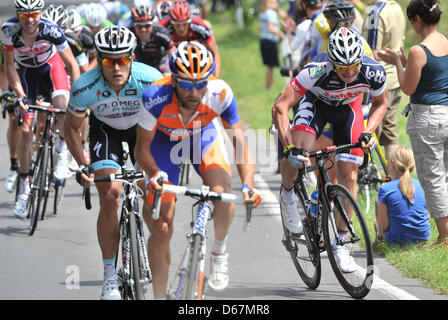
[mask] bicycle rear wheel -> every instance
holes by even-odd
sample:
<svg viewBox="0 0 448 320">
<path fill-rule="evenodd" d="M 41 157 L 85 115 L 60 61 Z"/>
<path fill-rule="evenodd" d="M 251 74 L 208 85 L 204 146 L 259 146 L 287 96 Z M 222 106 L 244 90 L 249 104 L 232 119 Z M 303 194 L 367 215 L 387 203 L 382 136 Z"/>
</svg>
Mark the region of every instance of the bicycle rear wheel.
<svg viewBox="0 0 448 320">
<path fill-rule="evenodd" d="M 348 189 L 341 185 L 332 185 L 327 188 L 328 196 L 333 208 L 332 211 L 328 210 L 326 204 L 322 204 L 323 212 L 322 223 L 325 245 L 331 266 L 340 284 L 349 295 L 355 298 L 360 299 L 366 296 L 369 292 L 373 281 L 374 265 L 370 238 L 367 226 L 359 206 Z M 343 271 L 339 266 L 333 248 L 334 241 L 337 234 L 337 230 L 335 219 L 344 216 L 348 216 L 348 212 L 352 212 L 352 218 L 349 223 L 353 229 L 354 233 L 348 232 L 341 250 L 349 254 L 356 264 L 356 270 L 352 272 Z M 350 230 L 349 226 L 345 222 L 344 230 Z"/>
<path fill-rule="evenodd" d="M 140 244 L 137 237 L 137 228 L 135 216 L 132 211 L 129 216 L 130 239 L 131 251 L 131 273 L 133 280 L 133 295 L 135 300 L 144 300 L 144 290 L 142 280 L 144 281 L 142 275 L 142 270 L 140 252 L 139 248 Z"/>
<path fill-rule="evenodd" d="M 307 286 L 312 289 L 315 289 L 319 286 L 321 278 L 321 264 L 319 248 L 315 230 L 316 230 L 316 221 L 309 217 L 307 217 L 303 196 L 296 190 L 298 210 L 301 216 L 303 227 L 303 235 L 297 237 L 290 234 L 283 221 L 283 214 L 281 214 L 284 237 L 282 241 L 285 247 L 290 254 L 294 265 L 300 277 Z"/>
</svg>

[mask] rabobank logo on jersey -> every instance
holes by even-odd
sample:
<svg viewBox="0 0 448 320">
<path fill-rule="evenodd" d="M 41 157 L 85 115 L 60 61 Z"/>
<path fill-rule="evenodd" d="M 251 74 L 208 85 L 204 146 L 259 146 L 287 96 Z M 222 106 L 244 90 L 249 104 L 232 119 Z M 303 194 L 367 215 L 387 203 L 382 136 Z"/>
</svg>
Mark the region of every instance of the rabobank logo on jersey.
<svg viewBox="0 0 448 320">
<path fill-rule="evenodd" d="M 167 95 L 151 97 L 146 99 L 144 103 L 145 108 L 148 110 L 152 109 L 155 106 L 162 104 L 166 104 L 167 100 L 168 101 L 169 96 L 167 93 Z"/>
</svg>

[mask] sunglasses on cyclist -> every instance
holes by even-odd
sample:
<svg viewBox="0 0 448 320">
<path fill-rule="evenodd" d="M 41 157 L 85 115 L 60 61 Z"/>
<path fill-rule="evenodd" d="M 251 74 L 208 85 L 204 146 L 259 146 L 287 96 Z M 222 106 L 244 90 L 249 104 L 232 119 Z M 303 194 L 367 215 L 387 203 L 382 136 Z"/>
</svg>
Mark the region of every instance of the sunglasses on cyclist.
<svg viewBox="0 0 448 320">
<path fill-rule="evenodd" d="M 39 11 L 35 11 L 31 12 L 18 12 L 18 14 L 19 18 L 26 19 L 32 18 L 35 19 L 39 16 L 41 12 Z"/>
<path fill-rule="evenodd" d="M 101 58 L 102 65 L 108 67 L 113 67 L 117 64 L 120 66 L 126 65 L 130 63 L 132 59 L 131 56 L 125 56 L 127 57 L 115 58 Z"/>
<path fill-rule="evenodd" d="M 363 62 L 359 62 L 355 64 L 349 66 L 341 65 L 334 64 L 335 68 L 338 70 L 346 71 L 347 70 L 354 70 L 358 68 L 361 64 Z"/>
<path fill-rule="evenodd" d="M 148 22 L 144 23 L 134 23 L 135 28 L 141 29 L 142 28 L 148 28 L 152 26 L 152 22 Z"/>
<path fill-rule="evenodd" d="M 191 19 L 189 19 L 185 21 L 175 21 L 173 20 L 172 19 L 171 24 L 176 25 L 185 25 L 190 23 L 191 21 Z"/>
<path fill-rule="evenodd" d="M 187 91 L 193 88 L 193 87 L 199 90 L 203 89 L 208 83 L 208 80 L 197 81 L 193 81 L 183 80 L 177 79 L 177 83 L 185 90 Z"/>
</svg>

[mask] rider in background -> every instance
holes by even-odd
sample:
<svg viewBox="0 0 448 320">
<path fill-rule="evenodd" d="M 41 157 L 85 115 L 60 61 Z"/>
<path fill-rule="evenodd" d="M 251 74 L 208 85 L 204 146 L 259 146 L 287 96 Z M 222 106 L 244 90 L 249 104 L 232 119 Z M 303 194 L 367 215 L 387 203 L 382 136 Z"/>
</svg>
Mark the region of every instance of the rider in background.
<svg viewBox="0 0 448 320">
<path fill-rule="evenodd" d="M 77 35 L 74 31 L 67 28 L 67 23 L 70 18 L 67 12 L 62 5 L 57 6 L 53 5 L 49 5 L 43 12 L 43 17 L 57 24 L 61 29 L 63 31 L 73 55 L 78 63 L 80 70 L 81 74 L 88 70 L 88 60 Z"/>
<path fill-rule="evenodd" d="M 168 64 L 169 56 L 175 49 L 170 33 L 166 28 L 157 24 L 153 24 L 154 16 L 154 10 L 149 6 L 132 7 L 131 14 L 132 25 L 130 29 L 137 35 L 137 46 L 135 51 L 136 61 L 144 63 L 154 67 L 164 74 L 171 72 Z"/>
<path fill-rule="evenodd" d="M 190 41 L 195 40 L 203 43 L 208 50 L 213 54 L 215 65 L 215 69 L 214 76 L 219 77 L 220 74 L 221 62 L 218 46 L 211 30 L 201 18 L 191 16 L 191 10 L 187 2 L 183 0 L 174 2 L 170 9 L 170 17 L 160 21 L 160 24 L 168 29 L 176 46 L 183 41 Z"/>
<path fill-rule="evenodd" d="M 17 115 L 15 114 L 13 97 L 14 93 L 8 85 L 7 77 L 5 73 L 2 49 L 3 44 L 0 40 L 0 86 L 2 93 L 0 103 L 2 107 L 2 115 L 6 112 L 8 113 L 8 119 L 7 140 L 10 158 L 10 170 L 5 180 L 5 187 L 8 193 L 14 192 L 16 184 L 17 175 L 17 171 L 19 167 L 18 156 L 19 130 L 18 126 Z"/>
<path fill-rule="evenodd" d="M 134 151 L 140 110 L 142 106 L 141 97 L 144 89 L 154 81 L 162 77 L 161 73 L 154 68 L 141 63 L 135 62 L 133 52 L 136 46 L 136 37 L 129 29 L 117 26 L 103 28 L 95 37 L 95 45 L 97 53 L 98 67 L 86 72 L 74 83 L 71 91 L 70 102 L 64 127 L 68 148 L 79 165 L 76 177 L 78 183 L 82 185 L 92 183 L 95 174 L 99 176 L 120 172 L 123 158 L 123 142 L 128 143 L 131 161 L 135 164 Z M 99 196 L 99 212 L 97 224 L 97 232 L 104 265 L 104 281 L 101 298 L 117 300 L 121 298 L 118 288 L 118 276 L 115 269 L 115 259 L 119 243 L 119 229 L 117 212 L 120 200 L 121 182 L 96 184 Z M 87 109 L 91 110 L 89 134 L 90 163 L 85 158 L 79 130 L 84 120 Z"/>
<path fill-rule="evenodd" d="M 130 14 L 130 10 L 122 1 L 118 0 L 101 0 L 100 2 L 104 7 L 105 8 L 107 13 L 107 17 L 114 25 L 118 25 L 123 16 L 128 15 Z M 149 3 L 152 0 L 144 0 Z"/>
<path fill-rule="evenodd" d="M 65 67 L 69 71 L 70 81 L 74 82 L 80 75 L 79 68 L 62 30 L 57 25 L 46 19 L 41 17 L 44 4 L 44 0 L 15 0 L 14 3 L 17 15 L 3 24 L 1 36 L 4 45 L 3 50 L 8 80 L 17 97 L 17 107 L 24 113 L 19 146 L 19 156 L 21 181 L 19 195 L 13 210 L 15 216 L 19 218 L 25 218 L 27 214 L 26 208 L 30 192 L 31 147 L 33 135 L 32 125 L 34 120 L 34 113 L 28 111 L 28 104 L 35 104 L 37 95 L 42 94 L 47 101 L 51 101 L 54 107 L 61 109 L 66 109 L 70 90 L 70 84 Z M 67 151 L 62 128 L 64 121 L 64 115 L 58 116 L 59 138 L 55 146 L 57 162 L 54 174 L 57 179 L 64 179 L 68 174 L 67 161 Z"/>
</svg>

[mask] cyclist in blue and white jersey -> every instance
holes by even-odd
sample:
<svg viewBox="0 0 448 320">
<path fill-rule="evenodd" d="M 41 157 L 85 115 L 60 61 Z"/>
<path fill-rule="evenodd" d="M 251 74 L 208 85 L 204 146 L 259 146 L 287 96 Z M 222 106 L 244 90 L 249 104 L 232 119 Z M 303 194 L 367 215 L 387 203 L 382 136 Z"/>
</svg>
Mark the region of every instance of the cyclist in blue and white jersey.
<svg viewBox="0 0 448 320">
<path fill-rule="evenodd" d="M 286 227 L 294 234 L 302 234 L 303 227 L 300 218 L 293 189 L 293 183 L 297 176 L 297 168 L 304 164 L 295 156 L 299 154 L 306 155 L 306 151 L 312 151 L 327 122 L 333 125 L 333 141 L 337 145 L 360 141 L 365 149 L 372 145 L 371 135 L 382 120 L 387 109 L 386 76 L 384 69 L 381 65 L 364 54 L 364 47 L 360 36 L 353 30 L 343 27 L 332 33 L 329 39 L 327 52 L 322 62 L 313 62 L 306 66 L 290 83 L 275 102 L 272 114 L 280 139 L 285 147 L 284 154 L 287 159 L 283 159 L 281 166 L 282 183 L 280 201 Z M 361 149 L 353 149 L 350 155 L 354 160 L 348 161 L 340 156 L 336 157 L 338 181 L 353 193 L 356 188 L 356 171 L 364 156 Z M 345 272 L 355 272 L 357 265 L 344 247 L 333 244 L 336 260 L 341 270 Z M 365 92 L 370 92 L 372 96 L 372 104 L 367 125 L 365 129 L 361 104 L 354 103 Z M 301 101 L 295 116 L 291 130 L 287 111 Z M 347 231 L 345 225 L 340 223 L 338 215 L 336 222 L 338 229 L 338 237 L 345 238 Z"/>
<path fill-rule="evenodd" d="M 136 37 L 129 29 L 117 26 L 103 28 L 95 35 L 95 45 L 97 52 L 98 66 L 82 75 L 73 85 L 64 130 L 66 135 L 68 148 L 79 165 L 76 177 L 79 184 L 92 183 L 94 175 L 103 175 L 120 172 L 123 153 L 122 142 L 127 142 L 131 159 L 135 165 L 134 153 L 139 115 L 142 104 L 141 98 L 144 89 L 154 81 L 162 77 L 161 73 L 154 68 L 134 61 L 134 50 L 136 46 Z M 115 268 L 115 256 L 118 248 L 119 234 L 117 211 L 120 199 L 121 183 L 97 183 L 100 207 L 97 225 L 98 237 L 104 264 L 104 283 L 101 299 L 121 299 L 118 287 L 118 278 Z M 85 158 L 80 136 L 78 131 L 82 124 L 87 108 L 91 111 L 89 136 L 90 164 Z"/>
<path fill-rule="evenodd" d="M 66 39 L 59 26 L 41 17 L 44 4 L 44 0 L 14 0 L 17 16 L 10 19 L 2 25 L 1 34 L 5 64 L 5 69 L 10 85 L 18 97 L 17 106 L 25 113 L 21 131 L 19 150 L 20 174 L 22 181 L 19 195 L 13 210 L 15 217 L 26 218 L 26 207 L 30 193 L 29 180 L 29 173 L 31 162 L 31 146 L 33 134 L 32 126 L 33 120 L 33 112 L 28 112 L 28 103 L 34 104 L 37 96 L 41 94 L 47 101 L 51 101 L 54 106 L 61 109 L 66 109 L 70 88 L 70 84 L 65 68 L 67 68 L 72 82 L 78 78 L 80 73 L 79 68 Z M 54 174 L 58 180 L 67 176 L 67 151 L 61 130 L 59 139 L 55 146 L 57 158 L 57 164 Z M 62 115 L 58 117 L 58 125 L 61 129 L 65 117 Z"/>
</svg>

